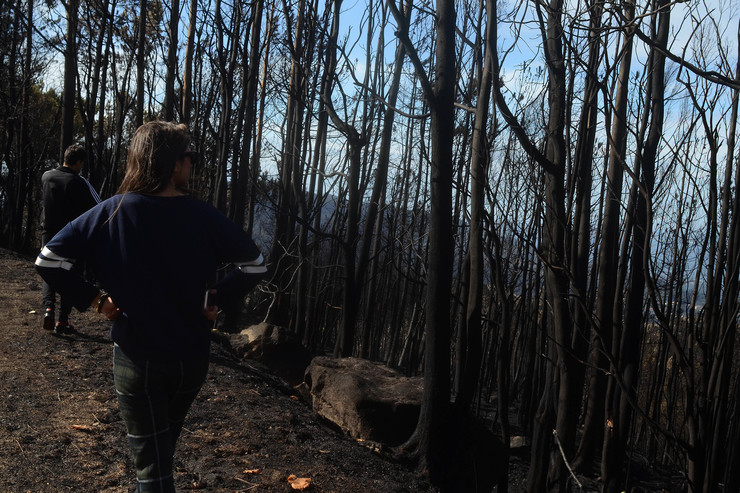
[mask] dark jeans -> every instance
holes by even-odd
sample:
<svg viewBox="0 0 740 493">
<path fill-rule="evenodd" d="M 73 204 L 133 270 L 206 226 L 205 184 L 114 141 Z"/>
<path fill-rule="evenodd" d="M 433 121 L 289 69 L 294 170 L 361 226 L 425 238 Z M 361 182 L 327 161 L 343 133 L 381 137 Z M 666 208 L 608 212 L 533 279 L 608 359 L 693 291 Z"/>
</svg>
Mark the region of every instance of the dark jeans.
<svg viewBox="0 0 740 493">
<path fill-rule="evenodd" d="M 56 292 L 50 285 L 43 281 L 42 288 L 42 305 L 44 309 L 50 309 L 55 312 L 56 296 Z M 72 310 L 72 305 L 68 298 L 60 295 L 60 307 L 58 320 L 63 321 L 67 321 Z M 42 236 L 42 249 L 54 235 L 44 233 Z M 79 272 L 83 270 L 76 264 L 72 271 Z"/>
<path fill-rule="evenodd" d="M 114 381 L 120 409 L 124 421 L 137 475 L 138 492 L 161 492 L 174 493 L 173 462 L 174 450 L 187 413 L 204 382 L 208 368 L 208 360 L 199 362 L 181 361 L 173 362 L 135 361 L 127 357 L 116 343 L 113 354 L 113 367 Z"/>
</svg>

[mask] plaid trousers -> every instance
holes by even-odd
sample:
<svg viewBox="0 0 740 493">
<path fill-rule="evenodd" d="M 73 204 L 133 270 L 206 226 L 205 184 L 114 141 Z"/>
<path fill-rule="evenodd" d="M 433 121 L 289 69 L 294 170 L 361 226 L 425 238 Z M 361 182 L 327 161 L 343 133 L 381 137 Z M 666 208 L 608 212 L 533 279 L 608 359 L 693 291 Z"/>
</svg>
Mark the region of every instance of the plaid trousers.
<svg viewBox="0 0 740 493">
<path fill-rule="evenodd" d="M 128 440 L 133 456 L 137 479 L 137 492 L 174 493 L 173 460 L 176 443 L 182 429 L 186 415 L 204 382 L 208 368 L 208 360 L 196 362 L 185 361 L 163 362 L 149 360 L 135 361 L 126 356 L 116 343 L 113 353 L 113 368 L 114 380 L 120 411 L 126 427 Z"/>
</svg>

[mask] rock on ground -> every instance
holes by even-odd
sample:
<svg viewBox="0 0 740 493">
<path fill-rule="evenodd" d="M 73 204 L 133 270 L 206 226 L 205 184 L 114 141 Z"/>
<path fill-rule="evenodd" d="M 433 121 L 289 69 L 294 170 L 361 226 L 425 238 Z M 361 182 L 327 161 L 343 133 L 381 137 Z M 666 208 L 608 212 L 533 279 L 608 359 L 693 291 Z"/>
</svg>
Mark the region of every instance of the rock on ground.
<svg viewBox="0 0 740 493">
<path fill-rule="evenodd" d="M 354 438 L 378 442 L 391 446 L 396 446 L 405 442 L 413 433 L 418 419 L 423 387 L 423 383 L 420 377 L 407 377 L 381 364 L 357 358 L 346 358 L 336 359 L 325 357 L 318 357 L 313 359 L 306 371 L 305 381 L 309 389 L 314 409 L 320 415 L 339 426 Z"/>
</svg>

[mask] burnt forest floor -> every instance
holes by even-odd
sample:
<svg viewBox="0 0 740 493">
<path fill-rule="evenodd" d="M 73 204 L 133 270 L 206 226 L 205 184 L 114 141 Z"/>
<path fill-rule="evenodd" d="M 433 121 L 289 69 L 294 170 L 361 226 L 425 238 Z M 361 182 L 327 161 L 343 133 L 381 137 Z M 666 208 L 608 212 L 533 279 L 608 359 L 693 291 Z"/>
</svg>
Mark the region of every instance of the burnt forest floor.
<svg viewBox="0 0 740 493">
<path fill-rule="evenodd" d="M 71 320 L 78 332 L 72 335 L 58 335 L 42 330 L 41 281 L 33 268 L 33 259 L 0 248 L 0 493 L 83 492 L 133 492 L 136 486 L 135 475 L 115 395 L 112 374 L 112 343 L 108 337 L 109 323 L 98 314 L 73 312 Z M 433 493 L 438 491 L 408 467 L 351 438 L 320 418 L 311 408 L 307 395 L 274 375 L 261 364 L 236 357 L 224 344 L 213 342 L 209 375 L 187 418 L 175 457 L 175 480 L 177 491 L 232 492 L 292 492 L 288 477 L 310 478 L 309 492 Z M 508 493 L 525 491 L 528 457 L 527 448 L 509 458 Z M 677 477 L 658 479 L 654 470 L 643 475 L 644 480 L 635 491 L 682 491 Z M 596 474 L 590 478 L 580 477 L 582 485 L 572 491 L 599 491 Z"/>
<path fill-rule="evenodd" d="M 41 281 L 33 267 L 32 259 L 0 249 L 0 455 L 0 492 L 127 492 L 135 490 L 135 476 L 114 391 L 112 376 L 112 344 L 108 337 L 109 323 L 96 314 L 73 312 L 71 319 L 79 333 L 72 335 L 58 335 L 42 330 Z M 177 491 L 232 492 L 291 492 L 288 476 L 311 479 L 310 492 L 432 492 L 436 490 L 409 469 L 365 447 L 323 422 L 300 394 L 258 364 L 236 358 L 220 345 L 213 343 L 209 376 L 187 419 L 175 457 Z"/>
</svg>

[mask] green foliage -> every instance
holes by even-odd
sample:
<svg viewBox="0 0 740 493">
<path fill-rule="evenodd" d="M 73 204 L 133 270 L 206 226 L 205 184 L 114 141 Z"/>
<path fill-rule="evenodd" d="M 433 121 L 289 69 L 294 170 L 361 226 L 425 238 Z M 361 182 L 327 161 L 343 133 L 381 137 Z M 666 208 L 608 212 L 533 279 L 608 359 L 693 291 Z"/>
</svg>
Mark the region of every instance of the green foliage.
<svg viewBox="0 0 740 493">
<path fill-rule="evenodd" d="M 124 3 L 124 6 L 117 17 L 117 32 L 125 46 L 132 50 L 136 50 L 137 42 L 139 15 L 139 1 Z M 164 8 L 162 2 L 155 0 L 148 0 L 147 5 L 146 46 L 146 53 L 149 54 L 155 49 L 158 41 L 164 39 L 166 35 L 163 25 Z"/>
<path fill-rule="evenodd" d="M 18 100 L 15 104 L 4 104 L 0 106 L 0 149 L 11 149 L 6 158 L 5 166 L 12 166 L 13 157 L 25 152 L 29 152 L 36 162 L 44 162 L 48 160 L 56 160 L 59 153 L 58 145 L 60 132 L 59 114 L 61 101 L 61 96 L 52 89 L 46 89 L 40 84 L 32 84 L 28 89 L 28 106 L 24 109 Z M 26 127 L 26 134 L 30 140 L 27 144 L 26 149 L 16 149 L 15 137 L 20 131 L 21 119 Z M 7 84 L 3 84 L 2 91 L 7 91 Z"/>
</svg>

